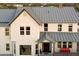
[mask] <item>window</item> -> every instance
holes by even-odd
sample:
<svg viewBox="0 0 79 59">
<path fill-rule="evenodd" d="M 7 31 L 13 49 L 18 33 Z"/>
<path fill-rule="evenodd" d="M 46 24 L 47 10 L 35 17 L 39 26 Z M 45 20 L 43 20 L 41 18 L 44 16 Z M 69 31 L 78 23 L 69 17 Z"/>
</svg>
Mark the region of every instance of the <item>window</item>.
<svg viewBox="0 0 79 59">
<path fill-rule="evenodd" d="M 48 24 L 46 22 L 44 25 L 44 31 L 48 31 Z"/>
<path fill-rule="evenodd" d="M 58 31 L 62 31 L 62 25 L 60 24 L 58 24 Z"/>
<path fill-rule="evenodd" d="M 26 27 L 26 35 L 30 35 L 30 27 Z"/>
<path fill-rule="evenodd" d="M 78 24 L 79 26 L 79 23 Z"/>
<path fill-rule="evenodd" d="M 6 45 L 6 51 L 9 51 L 10 50 L 10 46 L 8 42 Z"/>
<path fill-rule="evenodd" d="M 58 42 L 58 48 L 61 48 L 61 42 Z"/>
<path fill-rule="evenodd" d="M 20 27 L 20 35 L 24 35 L 24 27 Z"/>
<path fill-rule="evenodd" d="M 77 29 L 77 32 L 79 32 L 79 29 Z"/>
<path fill-rule="evenodd" d="M 9 28 L 5 28 L 5 35 L 8 36 L 9 36 Z"/>
<path fill-rule="evenodd" d="M 69 25 L 69 27 L 68 31 L 72 31 L 72 25 Z"/>
<path fill-rule="evenodd" d="M 72 48 L 72 42 L 69 42 L 68 44 L 68 48 Z"/>
<path fill-rule="evenodd" d="M 63 48 L 67 48 L 67 42 L 63 42 Z"/>
</svg>

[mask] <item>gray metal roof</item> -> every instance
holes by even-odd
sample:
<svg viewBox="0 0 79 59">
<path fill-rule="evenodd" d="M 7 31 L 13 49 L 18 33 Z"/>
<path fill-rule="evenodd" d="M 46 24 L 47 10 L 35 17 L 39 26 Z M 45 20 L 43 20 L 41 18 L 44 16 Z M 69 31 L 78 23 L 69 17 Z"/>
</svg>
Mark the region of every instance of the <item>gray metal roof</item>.
<svg viewBox="0 0 79 59">
<path fill-rule="evenodd" d="M 76 12 L 79 18 L 79 12 L 77 10 Z"/>
<path fill-rule="evenodd" d="M 74 8 L 72 7 L 64 7 L 60 8 L 56 7 L 23 7 L 25 8 L 21 7 L 20 8 L 14 9 L 0 9 L 0 23 L 3 22 L 3 23 L 6 22 L 8 23 L 9 21 L 9 23 L 13 21 L 22 11 L 22 10 L 26 9 L 24 10 L 29 13 L 37 22 L 41 24 L 42 23 L 74 23 L 75 21 L 75 23 L 79 22 L 79 18 Z"/>
<path fill-rule="evenodd" d="M 70 23 L 79 22 L 79 18 L 77 14 L 76 13 L 75 9 L 72 7 L 64 7 L 60 8 L 56 7 L 32 7 L 30 8 L 26 8 L 29 13 L 37 20 L 37 19 L 41 21 L 43 23 Z"/>
<path fill-rule="evenodd" d="M 12 21 L 10 20 L 14 17 L 16 9 L 0 9 L 0 22 L 7 22 Z"/>
<path fill-rule="evenodd" d="M 40 37 L 38 41 L 39 42 L 43 42 L 43 40 L 47 40 L 46 39 L 50 41 L 51 42 L 58 41 L 62 41 L 75 42 L 79 42 L 79 33 L 75 33 L 74 31 L 74 33 L 62 32 L 42 32 L 40 33 Z"/>
</svg>

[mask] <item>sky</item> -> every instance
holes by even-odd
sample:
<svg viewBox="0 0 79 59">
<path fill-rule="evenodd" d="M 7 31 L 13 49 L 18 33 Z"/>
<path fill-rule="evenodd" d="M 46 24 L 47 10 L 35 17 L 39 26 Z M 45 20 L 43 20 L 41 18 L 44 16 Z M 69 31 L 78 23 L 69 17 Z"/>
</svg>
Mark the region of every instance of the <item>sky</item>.
<svg viewBox="0 0 79 59">
<path fill-rule="evenodd" d="M 0 3 L 79 3 L 79 0 L 0 0 Z"/>
</svg>

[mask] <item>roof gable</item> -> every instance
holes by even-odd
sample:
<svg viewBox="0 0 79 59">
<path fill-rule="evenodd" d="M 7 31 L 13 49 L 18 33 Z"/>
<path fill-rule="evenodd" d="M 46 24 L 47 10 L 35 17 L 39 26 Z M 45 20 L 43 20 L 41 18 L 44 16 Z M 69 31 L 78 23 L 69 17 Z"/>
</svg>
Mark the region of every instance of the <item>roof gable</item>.
<svg viewBox="0 0 79 59">
<path fill-rule="evenodd" d="M 35 19 L 27 12 L 25 8 L 22 9 L 18 12 L 19 13 L 15 15 L 13 19 L 9 22 L 9 26 L 17 17 L 19 17 L 20 14 L 24 12 L 22 11 L 26 11 L 26 13 L 28 13 L 40 26 L 40 23 Z"/>
</svg>

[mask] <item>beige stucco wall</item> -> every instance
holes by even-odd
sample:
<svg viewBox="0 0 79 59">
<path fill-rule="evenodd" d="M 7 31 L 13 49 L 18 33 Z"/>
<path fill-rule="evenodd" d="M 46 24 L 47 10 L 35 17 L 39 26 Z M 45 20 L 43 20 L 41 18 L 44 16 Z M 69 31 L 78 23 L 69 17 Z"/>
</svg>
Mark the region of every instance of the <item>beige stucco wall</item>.
<svg viewBox="0 0 79 59">
<path fill-rule="evenodd" d="M 11 41 L 16 41 L 17 49 L 16 47 L 17 51 L 16 49 L 16 55 L 19 55 L 19 45 L 32 45 L 32 50 L 31 48 L 32 52 L 32 55 L 35 55 L 35 46 L 36 42 L 39 37 L 40 29 L 40 25 L 32 18 L 24 11 L 11 25 Z M 30 35 L 26 35 L 26 31 L 24 35 L 20 35 L 20 26 L 24 26 L 26 30 L 27 25 L 28 27 L 29 25 L 31 30 L 30 31 Z"/>
<path fill-rule="evenodd" d="M 12 54 L 12 46 L 10 38 L 10 36 L 6 36 L 5 33 L 5 28 L 7 27 L 0 27 L 0 54 Z M 10 51 L 6 51 L 6 43 L 9 43 L 10 45 Z"/>
</svg>

